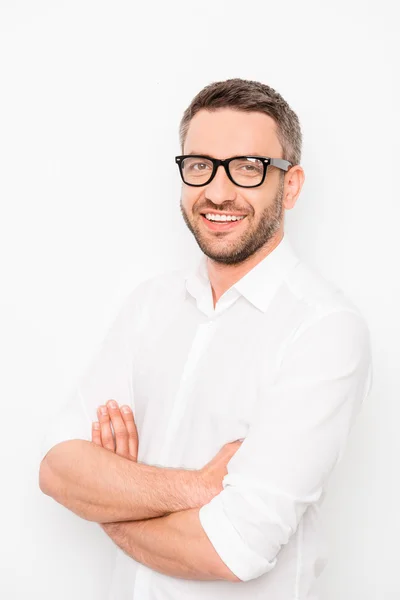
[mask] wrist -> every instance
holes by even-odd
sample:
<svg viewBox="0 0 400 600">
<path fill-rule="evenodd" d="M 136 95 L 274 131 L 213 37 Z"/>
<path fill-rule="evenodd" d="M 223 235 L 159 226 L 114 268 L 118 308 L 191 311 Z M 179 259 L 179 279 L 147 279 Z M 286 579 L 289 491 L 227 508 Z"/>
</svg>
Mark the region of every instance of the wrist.
<svg viewBox="0 0 400 600">
<path fill-rule="evenodd" d="M 198 506 L 202 506 L 210 502 L 212 498 L 219 494 L 223 489 L 221 481 L 220 483 L 207 467 L 204 467 L 198 471 L 198 483 L 201 490 L 201 504 Z"/>
<path fill-rule="evenodd" d="M 203 506 L 209 502 L 215 494 L 210 477 L 202 469 L 200 470 L 186 470 L 182 472 L 180 480 L 181 481 L 180 490 L 180 502 L 182 502 L 181 510 L 185 510 L 199 508 Z"/>
</svg>

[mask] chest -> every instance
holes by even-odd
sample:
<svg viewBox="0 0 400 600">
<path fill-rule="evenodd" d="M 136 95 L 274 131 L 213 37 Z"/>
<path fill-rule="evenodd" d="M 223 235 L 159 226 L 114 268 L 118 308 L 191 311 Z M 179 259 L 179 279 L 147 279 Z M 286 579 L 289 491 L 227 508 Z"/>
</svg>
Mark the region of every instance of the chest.
<svg viewBox="0 0 400 600">
<path fill-rule="evenodd" d="M 222 318 L 198 320 L 188 309 L 183 308 L 179 313 L 155 323 L 144 338 L 134 363 L 134 407 L 139 436 L 139 460 L 151 464 L 190 468 L 200 468 L 226 443 L 245 437 L 250 425 L 255 404 L 260 401 L 267 402 L 265 395 L 266 382 L 274 376 L 276 362 L 276 352 L 280 328 L 264 319 L 262 323 L 249 319 Z"/>
</svg>

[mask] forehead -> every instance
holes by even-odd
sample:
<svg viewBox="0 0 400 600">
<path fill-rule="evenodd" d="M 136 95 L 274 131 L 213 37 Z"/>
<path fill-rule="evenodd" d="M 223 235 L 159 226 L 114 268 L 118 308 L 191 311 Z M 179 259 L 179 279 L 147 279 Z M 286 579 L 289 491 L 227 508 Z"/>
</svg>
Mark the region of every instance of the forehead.
<svg viewBox="0 0 400 600">
<path fill-rule="evenodd" d="M 202 109 L 194 116 L 190 123 L 184 146 L 184 154 L 208 154 L 217 158 L 225 158 L 236 155 L 251 154 L 256 154 L 279 157 L 281 152 L 281 147 L 276 134 L 276 123 L 270 116 L 259 112 L 247 112 L 230 109 L 219 109 L 212 111 Z"/>
</svg>

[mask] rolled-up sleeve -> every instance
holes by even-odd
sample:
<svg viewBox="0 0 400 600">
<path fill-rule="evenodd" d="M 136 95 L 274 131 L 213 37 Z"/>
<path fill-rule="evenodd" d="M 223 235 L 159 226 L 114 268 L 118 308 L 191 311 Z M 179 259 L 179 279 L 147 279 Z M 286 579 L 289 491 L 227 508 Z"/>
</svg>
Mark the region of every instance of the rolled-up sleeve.
<svg viewBox="0 0 400 600">
<path fill-rule="evenodd" d="M 284 350 L 274 381 L 261 391 L 246 438 L 228 464 L 227 473 L 223 481 L 223 490 L 199 511 L 201 525 L 222 560 L 241 581 L 248 581 L 270 571 L 277 564 L 279 551 L 295 532 L 304 513 L 310 504 L 318 502 L 331 472 L 342 456 L 350 430 L 372 384 L 372 365 L 369 330 L 363 318 L 357 313 L 350 310 L 338 310 L 318 317 L 298 330 Z"/>
<path fill-rule="evenodd" d="M 92 422 L 97 420 L 97 407 L 111 399 L 115 399 L 120 404 L 129 404 L 134 410 L 133 384 L 134 358 L 140 337 L 141 309 L 140 301 L 145 289 L 144 283 L 137 286 L 126 298 L 105 336 L 88 365 L 80 374 L 73 388 L 68 392 L 67 397 L 60 410 L 55 413 L 46 425 L 40 444 L 40 460 L 42 460 L 50 449 L 60 442 L 75 439 L 91 440 L 91 432 Z"/>
</svg>

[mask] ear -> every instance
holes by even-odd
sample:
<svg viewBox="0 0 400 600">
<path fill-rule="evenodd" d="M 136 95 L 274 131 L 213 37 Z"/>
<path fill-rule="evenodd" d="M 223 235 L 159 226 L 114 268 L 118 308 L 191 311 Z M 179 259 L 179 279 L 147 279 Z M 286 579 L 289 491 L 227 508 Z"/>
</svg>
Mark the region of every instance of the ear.
<svg viewBox="0 0 400 600">
<path fill-rule="evenodd" d="M 295 205 L 302 188 L 305 179 L 305 175 L 304 171 L 300 165 L 295 165 L 289 169 L 285 175 L 284 194 L 283 204 L 284 208 L 288 210 L 292 209 Z"/>
</svg>

